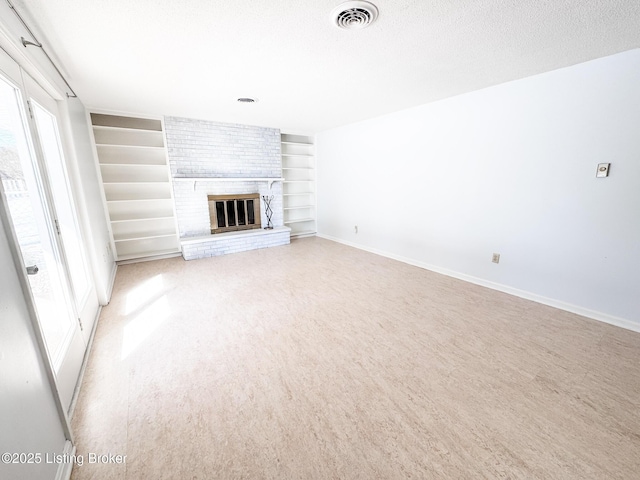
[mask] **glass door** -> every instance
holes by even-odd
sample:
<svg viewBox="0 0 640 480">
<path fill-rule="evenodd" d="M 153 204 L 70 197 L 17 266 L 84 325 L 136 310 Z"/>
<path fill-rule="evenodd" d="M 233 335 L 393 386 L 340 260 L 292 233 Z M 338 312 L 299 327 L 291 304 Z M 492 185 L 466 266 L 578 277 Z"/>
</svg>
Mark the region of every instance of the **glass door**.
<svg viewBox="0 0 640 480">
<path fill-rule="evenodd" d="M 58 229 L 63 257 L 66 265 L 75 307 L 80 319 L 84 342 L 88 343 L 98 305 L 97 296 L 90 276 L 80 229 L 73 200 L 73 196 L 64 156 L 58 122 L 59 117 L 57 104 L 31 77 L 25 76 L 25 84 L 35 125 L 36 139 L 42 153 L 44 167 L 49 184 L 56 187 L 50 189 L 50 197 L 57 216 L 56 220 Z"/>
<path fill-rule="evenodd" d="M 30 131 L 22 92 L 16 77 L 21 73 L 18 67 L 0 51 L 0 125 L 0 172 L 2 199 L 15 232 L 48 355 L 56 374 L 56 381 L 61 400 L 65 408 L 69 407 L 80 369 L 85 348 L 67 275 L 67 268 L 57 241 L 60 234 L 59 223 L 48 200 L 46 180 L 43 176 L 37 158 L 36 151 L 29 135 Z"/>
</svg>

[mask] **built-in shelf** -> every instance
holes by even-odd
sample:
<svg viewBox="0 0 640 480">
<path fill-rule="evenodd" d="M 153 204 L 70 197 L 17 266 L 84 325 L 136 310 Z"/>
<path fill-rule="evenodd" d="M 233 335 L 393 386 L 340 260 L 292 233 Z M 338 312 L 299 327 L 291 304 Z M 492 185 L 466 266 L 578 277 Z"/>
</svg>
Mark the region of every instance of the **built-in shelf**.
<svg viewBox="0 0 640 480">
<path fill-rule="evenodd" d="M 100 163 L 100 166 L 111 166 L 119 168 L 134 167 L 151 167 L 156 168 L 160 167 L 161 168 L 165 167 L 165 165 L 159 164 L 137 163 Z"/>
<path fill-rule="evenodd" d="M 306 229 L 308 230 L 302 229 L 297 229 L 296 232 L 296 237 L 312 236 L 316 234 L 316 230 L 314 229 Z"/>
<path fill-rule="evenodd" d="M 170 200 L 170 198 L 153 198 L 151 199 L 136 199 L 114 200 L 107 200 L 107 204 L 131 203 L 134 202 L 156 202 L 164 200 Z"/>
<path fill-rule="evenodd" d="M 124 144 L 120 145 L 116 144 L 106 144 L 96 143 L 96 147 L 103 148 L 111 148 L 134 149 L 143 149 L 160 151 L 164 151 L 164 147 L 158 146 L 134 145 L 130 145 Z"/>
<path fill-rule="evenodd" d="M 147 129 L 142 128 L 138 129 L 133 129 L 129 127 L 112 126 L 100 125 L 93 125 L 94 132 L 99 131 L 105 131 L 124 132 L 128 133 L 134 130 L 137 132 L 144 132 L 149 133 L 162 134 L 162 131 Z"/>
<path fill-rule="evenodd" d="M 151 257 L 155 257 L 159 258 L 166 257 L 171 257 L 180 255 L 180 251 L 174 248 L 163 250 L 158 250 L 151 252 L 140 253 L 124 254 L 118 256 L 118 262 L 133 260 L 138 260 L 147 259 Z"/>
<path fill-rule="evenodd" d="M 122 182 L 124 183 L 113 183 L 104 185 L 104 190 L 107 201 L 122 201 L 145 200 L 171 199 L 171 187 L 168 183 L 162 182 L 140 183 L 135 183 L 135 188 L 131 188 L 131 183 Z"/>
<path fill-rule="evenodd" d="M 289 224 L 305 222 L 310 222 L 315 221 L 315 218 L 311 217 L 307 217 L 309 218 L 302 218 L 298 219 L 286 220 L 284 222 L 285 225 Z"/>
<path fill-rule="evenodd" d="M 172 216 L 162 215 L 154 216 L 146 215 L 142 215 L 136 212 L 133 212 L 129 214 L 124 214 L 118 215 L 112 214 L 111 216 L 112 218 L 111 223 L 129 222 L 136 222 L 150 220 L 158 220 L 170 218 L 175 218 Z"/>
<path fill-rule="evenodd" d="M 162 130 L 139 129 L 135 129 L 123 127 L 115 128 L 111 126 L 103 126 L 97 125 L 93 129 L 94 138 L 97 145 L 116 145 L 120 147 L 153 148 L 164 148 L 164 136 Z"/>
<path fill-rule="evenodd" d="M 166 156 L 164 148 L 151 147 L 135 148 L 128 146 L 122 148 L 112 145 L 96 146 L 100 164 L 114 164 L 118 165 L 123 164 L 143 165 L 147 164 L 154 165 L 166 165 Z"/>
<path fill-rule="evenodd" d="M 127 242 L 132 241 L 145 240 L 157 238 L 170 237 L 175 236 L 175 232 L 172 232 L 172 233 L 156 235 L 137 236 L 127 237 L 114 238 L 115 243 L 116 242 Z"/>
<path fill-rule="evenodd" d="M 167 182 L 163 181 L 159 181 L 161 180 L 157 181 L 149 181 L 127 182 L 122 182 L 124 181 L 116 182 L 103 182 L 103 185 L 135 185 L 164 184 Z"/>
<path fill-rule="evenodd" d="M 313 143 L 306 142 L 288 141 L 282 140 L 281 143 L 283 145 L 292 145 L 309 147 L 313 147 Z M 286 135 L 288 134 L 283 134 L 283 139 Z"/>
<path fill-rule="evenodd" d="M 134 183 L 163 182 L 168 183 L 169 179 L 169 174 L 166 165 L 113 165 L 115 164 L 106 165 L 102 164 L 100 167 L 104 183 Z"/>
<path fill-rule="evenodd" d="M 137 222 L 149 220 L 154 220 L 173 219 L 176 217 L 172 216 L 158 216 L 156 217 L 148 217 L 142 218 L 136 217 L 125 219 L 120 219 L 112 220 L 111 223 L 133 222 Z"/>
<path fill-rule="evenodd" d="M 283 197 L 283 209 L 285 213 L 285 225 L 291 226 L 291 236 L 309 235 L 314 234 L 316 229 L 315 184 L 315 171 L 314 146 L 312 137 L 298 135 L 282 134 L 281 139 L 283 183 L 284 192 Z"/>
<path fill-rule="evenodd" d="M 111 227 L 112 239 L 118 261 L 123 261 L 178 254 L 180 250 L 170 178 L 161 120 L 91 113 L 94 139 Z"/>
<path fill-rule="evenodd" d="M 158 237 L 143 238 L 133 241 L 115 243 L 118 254 L 118 261 L 125 260 L 129 260 L 135 258 L 141 258 L 180 252 L 179 248 L 175 247 L 177 240 L 174 236 L 162 236 Z"/>
<path fill-rule="evenodd" d="M 144 118 L 114 115 L 110 114 L 91 113 L 91 121 L 94 128 L 101 128 L 107 126 L 120 128 L 124 128 L 130 130 L 147 130 L 151 131 L 162 132 L 162 122 L 157 119 Z"/>
<path fill-rule="evenodd" d="M 316 206 L 314 205 L 298 205 L 300 206 L 296 206 L 284 207 L 284 210 L 291 210 L 306 209 L 313 208 Z"/>
</svg>

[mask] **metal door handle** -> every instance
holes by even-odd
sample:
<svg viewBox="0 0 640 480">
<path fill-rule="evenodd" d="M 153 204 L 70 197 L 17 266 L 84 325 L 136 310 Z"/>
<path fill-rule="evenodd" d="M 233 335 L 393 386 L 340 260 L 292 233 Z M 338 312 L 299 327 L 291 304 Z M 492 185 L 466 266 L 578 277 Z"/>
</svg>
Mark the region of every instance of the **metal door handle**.
<svg viewBox="0 0 640 480">
<path fill-rule="evenodd" d="M 28 276 L 29 275 L 34 275 L 38 273 L 39 269 L 37 265 L 32 265 L 34 266 L 29 266 L 26 268 Z"/>
</svg>

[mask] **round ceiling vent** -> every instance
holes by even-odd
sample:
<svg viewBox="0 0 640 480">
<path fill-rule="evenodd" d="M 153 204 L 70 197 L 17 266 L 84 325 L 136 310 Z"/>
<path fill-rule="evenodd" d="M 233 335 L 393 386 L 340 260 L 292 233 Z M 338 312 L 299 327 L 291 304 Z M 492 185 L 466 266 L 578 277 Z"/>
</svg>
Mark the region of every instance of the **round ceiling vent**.
<svg viewBox="0 0 640 480">
<path fill-rule="evenodd" d="M 378 10 L 376 6 L 367 1 L 347 1 L 334 8 L 331 15 L 333 21 L 339 28 L 348 29 L 360 29 L 365 28 L 375 21 L 378 16 Z"/>
</svg>

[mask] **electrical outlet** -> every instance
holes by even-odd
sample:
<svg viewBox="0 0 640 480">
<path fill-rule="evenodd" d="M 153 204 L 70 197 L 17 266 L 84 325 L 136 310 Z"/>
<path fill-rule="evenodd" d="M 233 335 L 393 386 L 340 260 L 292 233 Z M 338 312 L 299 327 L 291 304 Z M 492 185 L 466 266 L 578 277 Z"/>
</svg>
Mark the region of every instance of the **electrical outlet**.
<svg viewBox="0 0 640 480">
<path fill-rule="evenodd" d="M 496 253 L 493 253 L 492 260 L 492 262 L 498 264 L 500 260 L 500 254 Z"/>
<path fill-rule="evenodd" d="M 596 177 L 599 178 L 603 178 L 608 176 L 609 174 L 610 167 L 610 163 L 600 163 L 598 165 Z"/>
<path fill-rule="evenodd" d="M 356 224 L 354 228 L 355 234 L 358 234 L 358 227 Z"/>
</svg>

